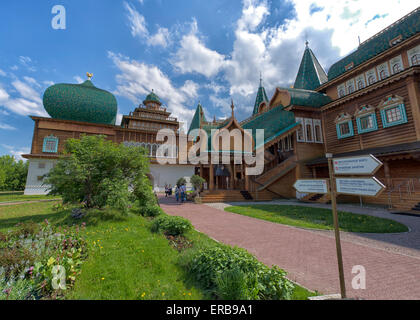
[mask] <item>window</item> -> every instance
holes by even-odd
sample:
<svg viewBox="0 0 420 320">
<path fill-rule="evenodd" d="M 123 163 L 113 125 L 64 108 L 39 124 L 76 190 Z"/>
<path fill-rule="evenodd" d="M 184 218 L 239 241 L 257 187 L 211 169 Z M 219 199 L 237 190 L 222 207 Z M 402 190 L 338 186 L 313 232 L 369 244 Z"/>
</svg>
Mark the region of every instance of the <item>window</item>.
<svg viewBox="0 0 420 320">
<path fill-rule="evenodd" d="M 337 87 L 338 97 L 340 98 L 345 96 L 346 94 L 346 89 L 345 84 L 342 84 Z"/>
<path fill-rule="evenodd" d="M 317 143 L 323 143 L 322 133 L 321 120 L 317 119 L 314 119 L 313 121 L 314 125 L 314 129 L 315 141 Z"/>
<path fill-rule="evenodd" d="M 377 67 L 377 71 L 379 76 L 379 79 L 382 80 L 388 77 L 389 75 L 389 69 L 388 64 L 387 62 L 382 64 Z"/>
<path fill-rule="evenodd" d="M 394 74 L 399 73 L 401 71 L 401 67 L 399 63 L 397 63 L 393 65 L 392 69 Z"/>
<path fill-rule="evenodd" d="M 303 118 L 296 118 L 296 122 L 301 124 L 301 126 L 297 132 L 297 141 L 300 142 L 305 142 L 304 129 L 304 122 Z"/>
<path fill-rule="evenodd" d="M 381 80 L 386 78 L 387 76 L 387 74 L 385 70 L 381 70 L 383 71 L 380 71 L 380 78 Z"/>
<path fill-rule="evenodd" d="M 338 139 L 342 139 L 354 136 L 353 123 L 352 125 L 351 115 L 347 114 L 348 113 L 344 113 L 339 115 L 336 119 L 335 124 L 336 122 L 337 135 Z"/>
<path fill-rule="evenodd" d="M 357 84 L 357 89 L 360 90 L 364 88 L 365 88 L 364 82 L 361 80 L 359 80 Z"/>
<path fill-rule="evenodd" d="M 368 81 L 369 85 L 374 84 L 376 81 L 375 77 L 372 75 L 370 77 L 369 75 Z"/>
<path fill-rule="evenodd" d="M 354 89 L 352 85 L 349 85 L 348 89 L 348 93 L 350 94 L 354 92 Z"/>
<path fill-rule="evenodd" d="M 58 148 L 58 144 L 59 140 L 58 138 L 52 135 L 49 136 L 44 138 L 43 147 L 43 152 L 46 153 L 57 153 Z"/>
<path fill-rule="evenodd" d="M 379 107 L 381 111 L 381 116 L 384 128 L 390 127 L 406 123 L 408 122 L 404 102 L 402 97 L 396 96 L 389 96 L 386 100 L 382 101 Z"/>
<path fill-rule="evenodd" d="M 370 132 L 378 130 L 378 128 L 375 108 L 371 106 L 363 106 L 357 110 L 355 114 L 357 126 L 358 128 L 358 133 L 361 134 Z"/>
<path fill-rule="evenodd" d="M 313 136 L 313 124 L 312 119 L 305 119 L 305 138 L 306 142 L 312 142 L 314 141 Z"/>
<path fill-rule="evenodd" d="M 289 147 L 290 147 L 289 142 L 289 137 L 287 136 L 283 139 L 284 145 L 284 151 L 286 151 L 286 152 L 290 150 Z"/>
<path fill-rule="evenodd" d="M 414 65 L 419 65 L 420 63 L 420 54 L 416 54 L 412 56 L 411 59 L 411 64 Z"/>
<path fill-rule="evenodd" d="M 367 85 L 371 85 L 377 82 L 377 77 L 375 68 L 370 70 L 366 72 Z"/>
</svg>

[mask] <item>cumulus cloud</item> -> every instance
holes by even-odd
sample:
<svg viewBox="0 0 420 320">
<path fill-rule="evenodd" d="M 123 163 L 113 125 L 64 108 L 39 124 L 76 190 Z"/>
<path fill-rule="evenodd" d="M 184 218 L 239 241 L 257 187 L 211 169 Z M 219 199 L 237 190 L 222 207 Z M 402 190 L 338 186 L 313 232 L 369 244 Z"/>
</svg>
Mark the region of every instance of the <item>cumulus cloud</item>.
<svg viewBox="0 0 420 320">
<path fill-rule="evenodd" d="M 144 16 L 137 11 L 134 6 L 124 1 L 124 6 L 127 12 L 127 16 L 132 36 L 145 40 L 148 45 L 153 46 L 161 46 L 165 48 L 171 43 L 171 34 L 169 30 L 165 28 L 158 26 L 158 30 L 154 35 L 150 35 Z"/>
<path fill-rule="evenodd" d="M 21 160 L 25 161 L 27 160 L 22 157 L 23 154 L 29 154 L 30 152 L 30 148 L 25 147 L 21 148 L 2 144 L 2 148 L 3 146 L 15 159 L 15 160 L 19 161 Z"/>
<path fill-rule="evenodd" d="M 225 56 L 213 50 L 207 48 L 204 43 L 199 37 L 197 33 L 197 24 L 196 20 L 193 20 L 190 33 L 183 36 L 180 42 L 181 45 L 175 54 L 172 63 L 178 71 L 184 74 L 187 73 L 197 73 L 207 77 L 211 77 L 219 73 L 225 62 Z"/>
<path fill-rule="evenodd" d="M 0 129 L 3 130 L 16 130 L 16 128 L 11 126 L 7 124 L 0 123 Z"/>
<path fill-rule="evenodd" d="M 158 67 L 133 60 L 120 54 L 109 52 L 108 55 L 118 69 L 120 73 L 116 76 L 117 86 L 116 94 L 127 98 L 135 104 L 139 104 L 152 90 L 161 98 L 163 102 L 167 104 L 169 110 L 176 117 L 185 122 L 189 122 L 193 116 L 194 110 L 189 109 L 186 103 L 188 103 L 190 94 L 186 94 L 185 91 L 174 86 L 168 76 L 161 71 Z M 185 82 L 183 89 L 188 87 L 192 88 L 196 86 L 191 82 Z"/>
<path fill-rule="evenodd" d="M 1 76 L 5 77 L 6 75 L 6 73 L 2 70 L 0 68 L 0 76 Z"/>
<path fill-rule="evenodd" d="M 30 82 L 24 82 L 18 79 L 12 82 L 11 84 L 17 94 L 10 95 L 4 88 L 0 86 L 0 106 L 3 107 L 12 112 L 24 116 L 31 115 L 48 117 L 48 115 L 44 109 L 41 97 L 40 92 L 34 89 L 30 84 L 31 84 L 37 87 L 38 82 L 35 79 L 31 80 L 33 78 L 28 78 Z"/>
</svg>

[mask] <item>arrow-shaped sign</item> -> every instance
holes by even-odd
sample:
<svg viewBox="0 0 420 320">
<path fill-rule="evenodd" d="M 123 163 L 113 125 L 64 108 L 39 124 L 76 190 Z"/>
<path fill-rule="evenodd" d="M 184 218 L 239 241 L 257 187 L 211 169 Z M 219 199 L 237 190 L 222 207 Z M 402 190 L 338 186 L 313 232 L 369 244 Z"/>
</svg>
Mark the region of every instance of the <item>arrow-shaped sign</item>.
<svg viewBox="0 0 420 320">
<path fill-rule="evenodd" d="M 337 192 L 341 194 L 352 195 L 356 195 L 376 197 L 387 188 L 377 179 L 373 177 L 374 178 L 336 178 Z"/>
<path fill-rule="evenodd" d="M 312 180 L 308 179 L 308 180 L 304 179 L 302 180 L 297 180 L 295 184 L 294 183 L 294 187 L 298 192 L 303 193 L 310 193 L 327 194 L 328 192 L 328 187 L 327 180 L 320 180 L 322 179 L 316 180 L 318 179 Z"/>
<path fill-rule="evenodd" d="M 360 156 L 345 158 L 338 158 L 333 160 L 334 170 L 335 174 L 340 175 L 372 175 L 377 172 L 382 165 L 382 162 L 380 161 L 372 155 L 365 156 Z"/>
</svg>

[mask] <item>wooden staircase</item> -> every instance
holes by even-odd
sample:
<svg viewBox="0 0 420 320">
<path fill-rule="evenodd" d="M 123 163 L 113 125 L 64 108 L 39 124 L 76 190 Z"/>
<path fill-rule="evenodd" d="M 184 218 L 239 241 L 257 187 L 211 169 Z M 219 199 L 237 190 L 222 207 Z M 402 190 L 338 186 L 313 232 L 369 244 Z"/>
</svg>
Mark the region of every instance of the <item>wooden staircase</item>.
<svg viewBox="0 0 420 320">
<path fill-rule="evenodd" d="M 206 191 L 201 194 L 202 203 L 213 203 L 236 202 L 242 202 L 271 201 L 279 197 L 271 192 L 267 191 L 259 192 L 252 192 L 233 190 L 215 190 L 213 191 Z"/>
<path fill-rule="evenodd" d="M 256 190 L 260 192 L 265 190 L 280 179 L 287 174 L 297 166 L 296 160 L 297 162 L 297 160 L 296 156 L 292 156 L 264 174 L 256 179 L 256 182 L 261 185 L 261 186 Z"/>
</svg>

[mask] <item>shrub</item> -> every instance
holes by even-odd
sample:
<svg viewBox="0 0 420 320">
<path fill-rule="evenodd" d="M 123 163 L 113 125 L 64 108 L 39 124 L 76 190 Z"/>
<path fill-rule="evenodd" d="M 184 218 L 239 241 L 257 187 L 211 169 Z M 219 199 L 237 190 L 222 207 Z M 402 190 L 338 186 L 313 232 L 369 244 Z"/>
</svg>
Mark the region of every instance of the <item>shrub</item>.
<svg viewBox="0 0 420 320">
<path fill-rule="evenodd" d="M 191 258 L 187 265 L 189 271 L 193 279 L 202 285 L 205 289 L 209 290 L 219 297 L 223 298 L 228 296 L 227 289 L 234 290 L 234 294 L 242 297 L 246 297 L 250 299 L 278 300 L 285 300 L 290 298 L 294 288 L 293 284 L 285 278 L 286 273 L 277 267 L 269 268 L 259 261 L 245 250 L 240 248 L 234 248 L 227 246 L 218 246 L 204 249 L 197 251 Z M 240 277 L 242 277 L 242 282 L 246 284 L 246 289 L 242 288 L 238 283 Z M 221 275 L 227 273 L 226 277 Z"/>
<path fill-rule="evenodd" d="M 199 192 L 200 192 L 203 186 L 203 184 L 207 181 L 201 177 L 197 175 L 193 175 L 191 178 L 191 183 L 196 191 Z"/>
<path fill-rule="evenodd" d="M 176 183 L 176 184 L 179 188 L 181 185 L 186 185 L 187 183 L 186 179 L 182 177 L 181 179 L 180 177 Z"/>
<path fill-rule="evenodd" d="M 252 300 L 253 298 L 251 290 L 247 289 L 249 288 L 250 279 L 248 279 L 247 275 L 238 268 L 234 268 L 216 276 L 215 282 L 216 286 L 216 293 L 219 299 L 226 300 Z"/>
<path fill-rule="evenodd" d="M 184 234 L 188 231 L 192 229 L 192 225 L 188 220 L 181 217 L 162 215 L 153 221 L 151 229 L 154 232 L 162 232 L 169 236 L 179 236 Z"/>
<path fill-rule="evenodd" d="M 17 230 L 13 232 L 13 236 L 20 237 L 27 237 L 33 235 L 34 235 L 39 232 L 40 228 L 39 225 L 31 221 L 28 222 L 17 224 L 18 229 Z"/>
<path fill-rule="evenodd" d="M 162 214 L 163 212 L 161 208 L 156 205 L 152 205 L 154 206 L 148 206 L 142 209 L 141 211 L 143 216 L 148 217 L 156 217 Z"/>
</svg>

